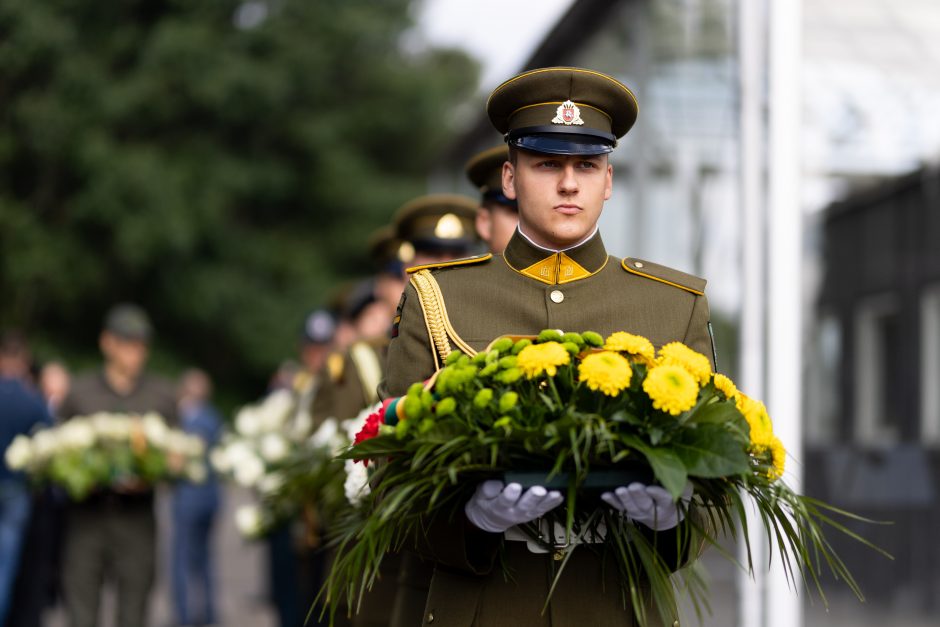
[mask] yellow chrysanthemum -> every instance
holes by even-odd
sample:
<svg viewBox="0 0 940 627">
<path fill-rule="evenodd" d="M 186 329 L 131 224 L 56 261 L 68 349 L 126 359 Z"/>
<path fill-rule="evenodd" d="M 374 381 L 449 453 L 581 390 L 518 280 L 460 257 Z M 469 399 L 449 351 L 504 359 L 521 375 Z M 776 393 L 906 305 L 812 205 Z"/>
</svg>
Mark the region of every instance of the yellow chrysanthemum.
<svg viewBox="0 0 940 627">
<path fill-rule="evenodd" d="M 714 374 L 712 381 L 716 389 L 723 393 L 727 399 L 732 400 L 736 398 L 738 394 L 738 391 L 733 381 L 728 377 L 722 374 Z"/>
<path fill-rule="evenodd" d="M 774 480 L 779 479 L 783 475 L 785 468 L 786 451 L 781 441 L 777 437 L 773 437 L 773 441 L 770 445 L 770 449 L 772 462 L 772 468 L 770 472 L 770 478 Z"/>
<path fill-rule="evenodd" d="M 528 378 L 535 378 L 544 373 L 551 377 L 556 374 L 558 366 L 567 365 L 570 361 L 570 354 L 560 343 L 552 341 L 539 344 L 533 344 L 526 347 L 518 354 L 516 365 Z"/>
<path fill-rule="evenodd" d="M 660 349 L 657 363 L 665 365 L 677 365 L 682 367 L 692 374 L 700 385 L 704 385 L 710 380 L 712 373 L 711 365 L 707 357 L 680 342 L 672 342 L 665 345 Z"/>
<path fill-rule="evenodd" d="M 750 427 L 750 438 L 753 445 L 761 447 L 769 447 L 772 443 L 774 439 L 772 422 L 763 403 L 753 399 L 744 394 L 739 392 L 736 402 L 737 408 L 744 416 Z"/>
<path fill-rule="evenodd" d="M 643 383 L 643 389 L 652 400 L 654 408 L 661 410 L 675 416 L 693 407 L 697 399 L 699 388 L 694 376 L 681 366 L 669 364 L 655 366 L 650 369 Z"/>
<path fill-rule="evenodd" d="M 581 361 L 579 368 L 579 380 L 586 383 L 590 390 L 599 391 L 608 396 L 616 396 L 623 390 L 629 387 L 632 376 L 632 368 L 628 360 L 617 352 L 605 351 L 588 355 Z"/>
<path fill-rule="evenodd" d="M 655 358 L 655 350 L 653 344 L 645 337 L 624 332 L 615 332 L 607 338 L 603 348 L 610 351 L 615 351 L 631 355 L 649 363 Z"/>
</svg>

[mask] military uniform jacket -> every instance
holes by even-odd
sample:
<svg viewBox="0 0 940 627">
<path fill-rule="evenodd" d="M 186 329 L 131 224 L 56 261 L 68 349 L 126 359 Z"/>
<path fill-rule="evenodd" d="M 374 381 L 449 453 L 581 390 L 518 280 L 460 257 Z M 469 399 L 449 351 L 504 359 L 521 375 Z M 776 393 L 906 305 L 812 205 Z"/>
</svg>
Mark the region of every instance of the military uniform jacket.
<svg viewBox="0 0 940 627">
<path fill-rule="evenodd" d="M 411 383 L 428 379 L 440 366 L 442 352 L 458 348 L 467 352 L 481 351 L 499 335 L 531 335 L 547 328 L 578 332 L 592 330 L 605 336 L 619 330 L 648 337 L 656 347 L 678 340 L 714 360 L 704 280 L 642 260 L 608 257 L 599 234 L 573 249 L 555 253 L 535 246 L 517 231 L 503 255 L 491 255 L 410 270 L 411 280 L 402 297 L 388 354 L 387 377 L 380 389 L 382 397 L 404 395 Z M 554 567 L 551 556 L 529 553 L 521 542 L 506 542 L 508 561 L 514 579 L 507 581 L 499 568 L 493 565 L 502 536 L 478 531 L 468 523 L 433 524 L 422 552 L 437 561 L 422 623 L 458 627 L 507 627 L 521 625 L 614 627 L 633 624 L 632 608 L 625 608 L 610 567 L 605 575 L 598 558 L 585 549 L 575 551 L 545 613 L 541 612 Z M 652 625 L 659 619 L 655 609 L 646 611 Z"/>
<path fill-rule="evenodd" d="M 704 294 L 705 280 L 648 262 L 629 258 L 623 260 L 608 256 L 598 233 L 579 247 L 556 254 L 537 247 L 516 232 L 503 255 L 489 255 L 411 270 L 411 281 L 403 294 L 389 351 L 386 380 L 381 390 L 383 396 L 404 395 L 409 385 L 428 378 L 440 365 L 435 355 L 433 322 L 428 321 L 417 291 L 437 291 L 446 311 L 446 337 L 451 349 L 481 351 L 499 335 L 533 335 L 546 328 L 567 331 L 595 331 L 605 336 L 618 330 L 646 336 L 657 348 L 671 341 L 681 341 L 705 355 L 713 357 L 707 300 Z M 434 279 L 429 287 L 427 276 Z"/>
</svg>

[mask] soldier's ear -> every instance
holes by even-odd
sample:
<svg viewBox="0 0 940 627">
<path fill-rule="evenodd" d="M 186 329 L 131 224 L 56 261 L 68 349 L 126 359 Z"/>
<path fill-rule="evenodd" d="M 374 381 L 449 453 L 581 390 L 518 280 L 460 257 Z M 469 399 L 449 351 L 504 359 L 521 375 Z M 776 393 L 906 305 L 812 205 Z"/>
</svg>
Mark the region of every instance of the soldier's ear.
<svg viewBox="0 0 940 627">
<path fill-rule="evenodd" d="M 503 195 L 510 200 L 517 200 L 514 184 L 515 179 L 514 175 L 515 166 L 509 161 L 503 162 L 502 177 L 502 181 Z"/>
</svg>

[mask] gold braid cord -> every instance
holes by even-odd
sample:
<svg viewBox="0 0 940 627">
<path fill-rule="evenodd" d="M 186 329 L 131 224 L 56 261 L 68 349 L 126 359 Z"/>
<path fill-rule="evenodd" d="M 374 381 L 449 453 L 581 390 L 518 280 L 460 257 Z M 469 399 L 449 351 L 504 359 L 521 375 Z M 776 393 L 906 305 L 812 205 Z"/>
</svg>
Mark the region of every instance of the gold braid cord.
<svg viewBox="0 0 940 627">
<path fill-rule="evenodd" d="M 418 294 L 430 340 L 439 364 L 443 363 L 452 350 L 449 337 L 459 349 L 471 356 L 477 353 L 459 337 L 448 319 L 443 297 L 436 281 L 428 270 L 422 270 L 412 275 L 411 282 Z"/>
</svg>

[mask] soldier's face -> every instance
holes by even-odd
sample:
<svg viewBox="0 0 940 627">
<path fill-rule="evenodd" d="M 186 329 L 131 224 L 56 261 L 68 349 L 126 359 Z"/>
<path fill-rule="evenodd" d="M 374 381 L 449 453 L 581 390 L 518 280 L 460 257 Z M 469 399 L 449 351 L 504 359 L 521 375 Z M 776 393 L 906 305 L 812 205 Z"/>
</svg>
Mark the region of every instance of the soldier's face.
<svg viewBox="0 0 940 627">
<path fill-rule="evenodd" d="M 516 165 L 508 162 L 503 165 L 503 192 L 508 198 L 518 200 L 520 228 L 539 245 L 554 249 L 562 249 L 577 244 L 588 236 L 596 226 L 605 201 L 609 198 L 612 190 L 612 169 L 606 155 L 587 156 L 579 155 L 551 155 L 518 150 Z"/>
<path fill-rule="evenodd" d="M 100 337 L 100 347 L 108 365 L 118 370 L 128 377 L 135 378 L 142 373 L 149 355 L 149 347 L 146 342 L 139 340 L 126 339 L 108 332 L 103 332 Z"/>
</svg>

